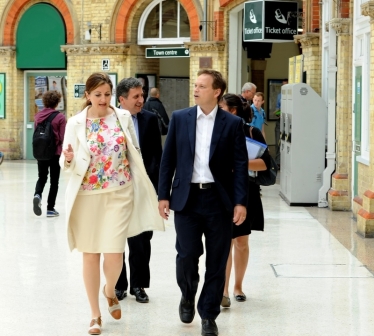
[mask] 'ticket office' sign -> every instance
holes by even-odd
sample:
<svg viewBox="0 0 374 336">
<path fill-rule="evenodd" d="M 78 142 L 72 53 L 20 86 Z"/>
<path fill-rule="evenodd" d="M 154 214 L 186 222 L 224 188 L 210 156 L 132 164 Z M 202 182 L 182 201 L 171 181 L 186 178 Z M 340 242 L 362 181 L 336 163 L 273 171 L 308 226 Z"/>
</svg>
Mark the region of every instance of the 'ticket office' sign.
<svg viewBox="0 0 374 336">
<path fill-rule="evenodd" d="M 260 0 L 258 1 L 252 1 L 244 3 L 243 35 L 243 41 L 285 42 L 293 41 L 293 36 L 297 35 L 298 23 L 298 6 L 297 2 L 289 2 L 265 0 Z"/>
</svg>

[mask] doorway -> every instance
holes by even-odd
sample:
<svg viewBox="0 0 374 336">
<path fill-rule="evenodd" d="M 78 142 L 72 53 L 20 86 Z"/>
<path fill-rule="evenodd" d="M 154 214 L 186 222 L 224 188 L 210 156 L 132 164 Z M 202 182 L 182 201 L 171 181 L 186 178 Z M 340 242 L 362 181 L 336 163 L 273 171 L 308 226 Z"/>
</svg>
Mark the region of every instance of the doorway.
<svg viewBox="0 0 374 336">
<path fill-rule="evenodd" d="M 32 141 L 34 130 L 34 120 L 35 116 L 40 110 L 44 108 L 42 98 L 43 93 L 49 90 L 56 90 L 60 92 L 62 96 L 60 104 L 57 106 L 57 110 L 66 115 L 67 92 L 66 88 L 67 82 L 66 71 L 47 71 L 40 70 L 36 71 L 24 71 L 24 130 L 25 128 L 24 137 L 24 158 L 28 160 L 34 160 L 32 149 Z"/>
</svg>

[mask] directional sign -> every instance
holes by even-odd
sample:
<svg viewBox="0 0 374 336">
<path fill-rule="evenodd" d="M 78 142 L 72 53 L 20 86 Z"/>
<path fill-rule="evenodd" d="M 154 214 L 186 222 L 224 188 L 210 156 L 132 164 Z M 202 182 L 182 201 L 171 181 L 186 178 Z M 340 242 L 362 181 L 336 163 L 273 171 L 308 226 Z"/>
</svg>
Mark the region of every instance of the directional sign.
<svg viewBox="0 0 374 336">
<path fill-rule="evenodd" d="M 175 58 L 186 57 L 190 57 L 189 51 L 190 50 L 182 47 L 178 48 L 146 48 L 145 58 Z"/>
<path fill-rule="evenodd" d="M 74 84 L 74 98 L 82 98 L 84 96 L 85 90 L 85 84 Z"/>
</svg>

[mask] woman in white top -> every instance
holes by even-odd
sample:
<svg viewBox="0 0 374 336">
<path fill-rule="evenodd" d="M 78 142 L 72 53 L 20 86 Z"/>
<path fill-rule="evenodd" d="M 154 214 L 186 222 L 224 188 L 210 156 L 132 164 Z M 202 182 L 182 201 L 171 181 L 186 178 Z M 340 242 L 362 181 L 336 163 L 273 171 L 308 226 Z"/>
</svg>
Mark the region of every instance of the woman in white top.
<svg viewBox="0 0 374 336">
<path fill-rule="evenodd" d="M 101 334 L 102 323 L 98 297 L 100 285 L 100 255 L 104 254 L 103 270 L 106 282 L 102 290 L 108 302 L 108 310 L 114 319 L 121 319 L 121 309 L 114 290 L 123 266 L 123 253 L 127 238 L 151 230 L 164 230 L 164 224 L 158 215 L 156 193 L 148 177 L 140 154 L 133 124 L 128 111 L 115 108 L 110 105 L 113 87 L 112 82 L 106 73 L 94 73 L 86 81 L 85 102 L 83 111 L 68 120 L 60 163 L 63 170 L 71 172 L 65 198 L 69 245 L 71 250 L 75 248 L 83 254 L 83 277 L 91 309 L 91 321 L 88 333 L 92 335 Z"/>
</svg>

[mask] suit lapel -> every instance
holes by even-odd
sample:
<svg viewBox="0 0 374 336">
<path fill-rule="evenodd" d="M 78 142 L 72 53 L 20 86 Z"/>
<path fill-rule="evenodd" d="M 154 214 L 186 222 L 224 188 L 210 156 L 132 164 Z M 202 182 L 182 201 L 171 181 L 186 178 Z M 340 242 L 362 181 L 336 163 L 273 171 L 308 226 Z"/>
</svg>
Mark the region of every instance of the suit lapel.
<svg viewBox="0 0 374 336">
<path fill-rule="evenodd" d="M 192 156 L 193 159 L 195 155 L 196 133 L 196 126 L 197 110 L 197 106 L 193 106 L 188 113 L 187 124 L 189 138 Z"/>
<path fill-rule="evenodd" d="M 146 121 L 144 116 L 145 115 L 140 112 L 137 115 L 138 124 L 139 140 L 138 138 L 139 144 L 139 146 L 142 147 L 143 140 L 145 137 L 145 131 Z"/>
<path fill-rule="evenodd" d="M 218 108 L 213 129 L 209 156 L 209 160 L 211 160 L 213 154 L 219 141 L 221 135 L 226 125 L 226 112 L 219 108 Z"/>
</svg>

